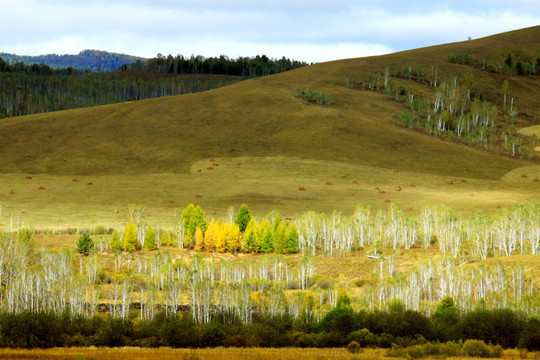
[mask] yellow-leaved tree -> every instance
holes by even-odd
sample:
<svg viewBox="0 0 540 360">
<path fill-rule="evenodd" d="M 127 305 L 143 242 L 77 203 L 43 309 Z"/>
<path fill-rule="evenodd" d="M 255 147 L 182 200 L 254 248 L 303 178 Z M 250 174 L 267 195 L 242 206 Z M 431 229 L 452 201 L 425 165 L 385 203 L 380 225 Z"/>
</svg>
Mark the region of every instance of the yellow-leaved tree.
<svg viewBox="0 0 540 360">
<path fill-rule="evenodd" d="M 224 224 L 218 223 L 216 227 L 216 229 L 214 233 L 214 238 L 215 250 L 218 252 L 224 253 L 226 250 L 226 245 L 227 231 L 226 226 L 227 228 L 228 224 Z"/>
<path fill-rule="evenodd" d="M 132 251 L 140 250 L 141 246 L 138 240 L 136 226 L 134 223 L 129 223 L 125 230 L 122 240 L 123 247 L 125 251 L 134 252 Z"/>
<path fill-rule="evenodd" d="M 195 233 L 195 245 L 194 247 L 195 251 L 200 252 L 204 247 L 204 236 L 202 231 L 200 227 L 197 227 Z"/>
<path fill-rule="evenodd" d="M 212 219 L 204 235 L 204 249 L 207 251 L 214 251 L 215 249 L 215 238 L 216 234 L 217 224 L 213 218 Z"/>
<path fill-rule="evenodd" d="M 226 247 L 229 252 L 236 254 L 240 248 L 241 244 L 241 234 L 239 226 L 235 223 L 231 223 L 233 224 L 228 224 L 228 229 L 226 239 Z"/>
</svg>

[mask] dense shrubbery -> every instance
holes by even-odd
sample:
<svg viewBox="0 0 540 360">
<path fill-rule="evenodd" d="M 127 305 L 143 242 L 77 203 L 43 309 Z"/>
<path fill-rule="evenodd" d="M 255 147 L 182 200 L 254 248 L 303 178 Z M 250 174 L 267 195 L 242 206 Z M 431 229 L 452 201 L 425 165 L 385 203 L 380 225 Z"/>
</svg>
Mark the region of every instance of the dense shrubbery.
<svg viewBox="0 0 540 360">
<path fill-rule="evenodd" d="M 378 347 L 389 348 L 389 355 L 416 358 L 426 355 L 493 357 L 500 357 L 503 347 L 519 347 L 540 351 L 540 321 L 536 318 L 522 321 L 512 328 L 513 336 L 507 340 L 507 329 L 497 327 L 500 316 L 497 310 L 492 311 L 478 310 L 462 315 L 445 337 L 435 336 L 432 330 L 438 320 L 414 311 L 405 311 L 398 306 L 386 312 L 355 312 L 347 306 L 338 306 L 319 322 L 308 321 L 285 315 L 270 316 L 262 314 L 254 317 L 252 322 L 247 324 L 226 314 L 216 313 L 211 321 L 205 324 L 194 323 L 189 314 L 167 315 L 160 313 L 152 320 L 130 320 L 98 316 L 90 317 L 78 316 L 72 317 L 68 314 L 36 313 L 0 314 L 0 346 L 26 348 L 64 346 L 131 346 L 154 347 L 160 346 L 187 347 L 227 346 L 246 347 L 252 346 L 273 347 L 295 346 L 300 347 L 348 347 L 350 351 L 357 352 L 364 347 Z M 471 335 L 469 326 L 475 327 L 486 326 L 494 332 L 490 334 Z M 519 313 L 504 310 L 511 321 L 522 317 Z M 481 318 L 482 324 L 470 321 Z"/>
<path fill-rule="evenodd" d="M 313 89 L 308 89 L 302 88 L 304 89 L 295 89 L 295 97 L 301 97 L 305 100 L 310 103 L 316 103 L 314 104 L 329 106 L 333 104 L 333 99 L 329 96 L 323 93 L 313 91 Z"/>
</svg>

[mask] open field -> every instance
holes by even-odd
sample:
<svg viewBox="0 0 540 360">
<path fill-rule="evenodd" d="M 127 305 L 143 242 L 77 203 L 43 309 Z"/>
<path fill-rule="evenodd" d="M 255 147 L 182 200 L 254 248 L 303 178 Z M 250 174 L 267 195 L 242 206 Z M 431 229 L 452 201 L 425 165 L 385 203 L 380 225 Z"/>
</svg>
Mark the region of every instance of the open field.
<svg viewBox="0 0 540 360">
<path fill-rule="evenodd" d="M 265 348 L 247 348 L 243 349 L 231 348 L 196 349 L 178 349 L 162 348 L 156 349 L 134 348 L 54 348 L 43 350 L 24 350 L 6 349 L 0 350 L 0 359 L 40 359 L 63 360 L 79 359 L 83 360 L 123 360 L 127 358 L 135 360 L 153 359 L 157 358 L 165 360 L 179 359 L 194 360 L 212 360 L 216 359 L 229 360 L 266 359 L 273 360 L 278 359 L 289 360 L 304 359 L 314 360 L 379 359 L 390 359 L 385 354 L 387 349 L 365 349 L 359 354 L 349 354 L 346 349 L 340 348 L 328 349 L 306 348 L 287 348 L 283 349 Z M 520 359 L 519 350 L 507 350 L 500 359 Z M 449 360 L 466 359 L 477 359 L 474 357 L 445 357 Z M 539 354 L 528 353 L 526 359 L 537 359 Z M 428 360 L 432 357 L 423 357 Z"/>
<path fill-rule="evenodd" d="M 11 221 L 38 228 L 87 227 L 91 223 L 112 225 L 124 222 L 127 205 L 134 204 L 144 205 L 148 220 L 165 224 L 171 221 L 174 211 L 192 202 L 200 204 L 209 214 L 223 218 L 229 207 L 247 203 L 258 217 L 275 209 L 288 218 L 307 210 L 350 213 L 359 202 L 383 210 L 391 202 L 416 214 L 425 204 L 442 203 L 467 214 L 480 210 L 488 213 L 526 199 L 539 199 L 539 158 L 529 161 L 519 160 L 482 147 L 451 142 L 397 125 L 406 104 L 389 99 L 381 92 L 346 88 L 345 79 L 365 79 L 371 74 L 408 67 L 424 73 L 437 69 L 440 80 L 470 73 L 474 79 L 473 94 L 481 94 L 500 109 L 502 105 L 501 83 L 508 80 L 508 95 L 519 109 L 516 124 L 498 123 L 499 142 L 503 132 L 516 134 L 520 131 L 531 150 L 538 146 L 533 138 L 540 116 L 539 84 L 536 76 L 512 76 L 448 62 L 447 55 L 464 54 L 502 63 L 507 54 L 540 54 L 540 47 L 536 41 L 540 26 L 475 40 L 407 51 L 383 56 L 344 60 L 318 64 L 281 74 L 250 80 L 202 93 L 4 119 L 0 121 L 0 203 L 2 210 L 0 229 L 6 229 Z M 313 105 L 293 96 L 296 88 L 312 88 L 334 98 L 333 106 Z M 416 88 L 420 96 L 433 97 L 433 88 L 409 79 L 395 79 Z"/>
<path fill-rule="evenodd" d="M 168 226 L 173 221 L 175 210 L 183 208 L 191 202 L 202 205 L 209 217 L 224 218 L 230 205 L 236 209 L 245 202 L 256 215 L 263 216 L 274 209 L 287 218 L 308 211 L 326 212 L 341 211 L 348 216 L 358 204 L 368 205 L 375 209 L 387 209 L 392 202 L 411 216 L 416 216 L 424 206 L 437 202 L 449 206 L 458 213 L 471 214 L 477 211 L 492 213 L 503 207 L 509 207 L 528 199 L 540 200 L 540 182 L 534 182 L 534 178 L 540 178 L 540 166 L 527 166 L 514 169 L 498 180 L 419 173 L 400 168 L 392 169 L 309 159 L 277 157 L 252 158 L 252 157 L 206 159 L 193 163 L 187 174 L 87 175 L 79 176 L 57 175 L 32 175 L 32 179 L 25 179 L 26 174 L 5 174 L 0 177 L 0 203 L 2 210 L 0 229 L 9 229 L 11 215 L 15 225 L 19 222 L 37 229 L 48 228 L 58 230 L 68 227 L 83 228 L 96 224 L 108 226 L 121 225 L 129 220 L 127 212 L 129 204 L 144 205 L 147 221 Z M 381 194 L 376 188 L 384 189 Z"/>
</svg>

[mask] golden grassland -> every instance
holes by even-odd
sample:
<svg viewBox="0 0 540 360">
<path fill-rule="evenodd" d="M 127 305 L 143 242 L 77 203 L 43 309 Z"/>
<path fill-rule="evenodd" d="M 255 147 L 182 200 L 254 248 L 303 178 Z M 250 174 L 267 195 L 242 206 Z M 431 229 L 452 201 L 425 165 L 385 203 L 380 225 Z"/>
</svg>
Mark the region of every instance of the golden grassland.
<svg viewBox="0 0 540 360">
<path fill-rule="evenodd" d="M 528 199 L 539 199 L 540 183 L 532 181 L 539 176 L 540 160 L 522 161 L 476 147 L 446 141 L 399 126 L 397 120 L 406 105 L 386 98 L 382 93 L 345 88 L 345 78 L 366 78 L 369 74 L 411 66 L 426 72 L 437 68 L 440 80 L 471 73 L 476 81 L 472 93 L 481 94 L 500 108 L 502 104 L 501 83 L 508 80 L 508 93 L 519 110 L 518 122 L 508 128 L 531 135 L 540 117 L 540 83 L 537 76 L 509 76 L 445 61 L 449 54 L 465 54 L 502 63 L 509 51 L 515 55 L 540 54 L 540 44 L 534 41 L 540 34 L 539 26 L 480 39 L 413 50 L 382 56 L 327 62 L 272 76 L 254 79 L 202 93 L 3 119 L 0 123 L 0 202 L 2 208 L 1 230 L 9 227 L 9 219 L 36 228 L 87 227 L 92 223 L 114 225 L 125 222 L 128 204 L 144 205 L 149 222 L 167 224 L 172 221 L 174 210 L 193 202 L 200 204 L 210 216 L 224 217 L 228 207 L 247 203 L 255 215 L 262 216 L 275 209 L 288 218 L 307 210 L 350 213 L 359 202 L 383 210 L 391 203 L 414 214 L 427 204 L 444 203 L 459 212 L 491 211 Z M 311 88 L 331 96 L 336 103 L 329 107 L 313 105 L 293 96 L 295 88 Z M 421 92 L 433 91 L 429 87 L 410 81 Z M 30 173 L 32 180 L 23 179 Z"/>
<path fill-rule="evenodd" d="M 324 278 L 331 281 L 341 282 L 343 286 L 347 286 L 353 295 L 359 295 L 361 291 L 352 283 L 359 278 L 371 282 L 373 272 L 378 272 L 378 261 L 366 256 L 373 253 L 371 247 L 336 257 L 330 257 L 316 256 L 314 273 L 316 278 Z M 540 274 L 540 266 L 539 255 L 521 255 L 517 254 L 506 257 L 492 257 L 479 261 L 468 261 L 468 251 L 465 247 L 459 266 L 472 267 L 485 266 L 494 267 L 499 263 L 508 270 L 521 266 L 526 274 Z M 442 254 L 437 247 L 432 246 L 427 249 L 416 245 L 409 250 L 399 249 L 382 251 L 387 255 L 393 255 L 395 273 L 406 273 L 419 264 L 430 260 L 436 262 L 442 258 Z M 36 247 L 41 250 L 60 251 L 64 248 L 75 249 L 75 243 L 80 235 L 50 235 L 40 234 L 35 237 Z M 235 256 L 229 253 L 201 252 L 203 260 L 218 263 L 225 261 L 257 262 L 266 257 L 273 257 L 275 254 L 249 254 L 239 253 Z M 197 251 L 167 246 L 159 249 L 160 252 L 167 251 L 173 260 L 183 260 L 189 263 Z M 121 268 L 125 268 L 128 263 L 137 264 L 141 258 L 151 260 L 159 251 L 142 250 L 131 254 L 125 254 L 121 261 Z M 108 250 L 97 253 L 98 261 L 101 270 L 114 273 L 114 252 Z M 290 265 L 295 266 L 301 262 L 304 256 L 300 254 L 281 255 Z M 79 257 L 73 257 L 73 267 L 79 267 Z M 96 241 L 109 235 L 96 235 L 91 237 Z M 536 285 L 540 287 L 540 277 L 533 276 Z"/>
<path fill-rule="evenodd" d="M 279 349 L 271 348 L 216 348 L 194 349 L 180 349 L 162 348 L 154 349 L 126 347 L 122 348 L 101 348 L 90 347 L 86 348 L 62 348 L 26 350 L 20 349 L 0 349 L 0 359 L 40 359 L 69 360 L 73 359 L 96 360 L 117 360 L 132 359 L 136 360 L 155 359 L 167 360 L 171 359 L 208 360 L 218 359 L 223 360 L 266 359 L 273 360 L 280 359 L 287 360 L 306 359 L 314 360 L 333 359 L 337 360 L 346 359 L 389 359 L 386 355 L 386 349 L 365 349 L 357 354 L 350 354 L 345 348 L 283 348 Z M 520 351 L 510 349 L 504 351 L 501 359 L 520 359 Z M 538 358 L 540 354 L 528 353 L 526 358 L 533 359 Z M 446 357 L 447 359 L 477 359 L 473 357 Z M 432 359 L 432 357 L 426 356 L 426 360 Z"/>
<path fill-rule="evenodd" d="M 375 210 L 386 210 L 390 204 L 394 204 L 411 216 L 418 216 L 424 206 L 437 202 L 449 206 L 457 213 L 471 214 L 477 211 L 492 213 L 503 207 L 509 207 L 526 200 L 540 200 L 540 182 L 535 182 L 540 176 L 540 166 L 532 165 L 516 168 L 508 172 L 498 180 L 414 172 L 400 167 L 393 169 L 310 159 L 279 157 L 239 157 L 206 159 L 192 163 L 187 173 L 116 175 L 86 175 L 78 176 L 38 174 L 27 180 L 24 173 L 0 175 L 0 201 L 2 215 L 0 229 L 7 230 L 10 225 L 10 215 L 15 227 L 18 223 L 38 229 L 90 228 L 92 224 L 110 226 L 125 225 L 129 220 L 128 208 L 131 203 L 144 206 L 147 221 L 154 225 L 171 226 L 175 211 L 191 203 L 200 204 L 208 217 L 224 218 L 230 205 L 237 209 L 244 202 L 256 216 L 263 216 L 276 209 L 283 218 L 308 211 L 324 212 L 341 211 L 348 217 L 358 204 L 369 205 Z"/>
</svg>

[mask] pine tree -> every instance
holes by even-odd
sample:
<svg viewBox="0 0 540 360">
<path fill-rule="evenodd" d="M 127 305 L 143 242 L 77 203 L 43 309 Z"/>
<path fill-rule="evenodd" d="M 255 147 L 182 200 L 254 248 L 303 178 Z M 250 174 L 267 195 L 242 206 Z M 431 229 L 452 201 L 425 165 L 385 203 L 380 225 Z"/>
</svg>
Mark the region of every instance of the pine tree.
<svg viewBox="0 0 540 360">
<path fill-rule="evenodd" d="M 133 223 L 129 223 L 125 230 L 122 240 L 123 247 L 125 251 L 127 251 L 132 252 L 140 249 L 141 247 L 137 237 L 136 225 Z"/>
<path fill-rule="evenodd" d="M 261 243 L 260 251 L 263 253 L 269 253 L 273 252 L 274 248 L 273 241 L 273 234 L 272 227 L 266 219 L 262 224 L 259 230 L 259 234 Z"/>
<path fill-rule="evenodd" d="M 287 253 L 295 253 L 299 252 L 299 237 L 296 225 L 295 223 L 289 223 L 288 225 L 287 242 Z"/>
<path fill-rule="evenodd" d="M 513 64 L 513 62 L 512 57 L 510 53 L 509 52 L 506 58 L 505 63 L 509 68 L 512 68 Z"/>
<path fill-rule="evenodd" d="M 119 251 L 123 250 L 123 248 L 118 231 L 115 229 L 111 238 L 110 243 L 110 248 L 115 251 Z"/>
<path fill-rule="evenodd" d="M 281 222 L 275 230 L 273 236 L 274 251 L 277 253 L 283 254 L 287 252 L 287 228 L 286 223 L 282 222 Z"/>
<path fill-rule="evenodd" d="M 89 255 L 90 251 L 94 249 L 94 243 L 87 232 L 83 232 L 85 233 L 82 233 L 76 245 L 77 251 L 81 254 L 85 256 Z"/>
<path fill-rule="evenodd" d="M 276 212 L 272 222 L 273 230 L 276 231 L 278 227 L 281 223 L 281 219 L 279 215 L 280 214 Z"/>
<path fill-rule="evenodd" d="M 242 204 L 239 209 L 238 213 L 236 217 L 235 224 L 239 225 L 240 232 L 244 233 L 247 226 L 251 219 L 250 211 L 249 210 L 246 204 Z"/>
<path fill-rule="evenodd" d="M 260 251 L 260 240 L 258 232 L 258 227 L 256 221 L 252 217 L 246 228 L 244 234 L 244 238 L 243 247 L 246 252 L 257 253 Z"/>
<path fill-rule="evenodd" d="M 204 234 L 207 229 L 207 224 L 204 212 L 200 206 L 194 206 L 193 204 L 189 204 L 183 211 L 181 216 L 184 221 L 184 227 L 186 230 L 186 238 L 192 242 L 188 241 L 187 242 L 192 245 L 195 234 L 196 229 L 200 227 Z"/>
<path fill-rule="evenodd" d="M 156 242 L 156 235 L 154 229 L 150 226 L 147 232 L 146 231 L 145 238 L 144 247 L 150 251 L 159 249 L 158 248 Z"/>
</svg>

